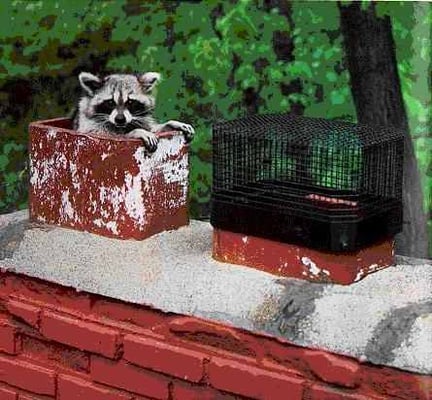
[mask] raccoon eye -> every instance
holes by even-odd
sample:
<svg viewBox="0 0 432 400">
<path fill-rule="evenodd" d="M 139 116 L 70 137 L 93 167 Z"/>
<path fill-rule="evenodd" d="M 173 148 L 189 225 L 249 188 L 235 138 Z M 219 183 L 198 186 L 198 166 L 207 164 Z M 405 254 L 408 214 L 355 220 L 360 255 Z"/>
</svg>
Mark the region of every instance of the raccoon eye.
<svg viewBox="0 0 432 400">
<path fill-rule="evenodd" d="M 144 111 L 145 108 L 143 104 L 136 100 L 129 99 L 125 104 L 125 105 L 129 111 L 133 114 L 140 113 L 138 112 Z"/>
<path fill-rule="evenodd" d="M 96 112 L 99 113 L 106 114 L 110 114 L 114 108 L 115 108 L 116 104 L 113 99 L 109 99 L 104 101 L 100 104 L 96 106 Z"/>
</svg>

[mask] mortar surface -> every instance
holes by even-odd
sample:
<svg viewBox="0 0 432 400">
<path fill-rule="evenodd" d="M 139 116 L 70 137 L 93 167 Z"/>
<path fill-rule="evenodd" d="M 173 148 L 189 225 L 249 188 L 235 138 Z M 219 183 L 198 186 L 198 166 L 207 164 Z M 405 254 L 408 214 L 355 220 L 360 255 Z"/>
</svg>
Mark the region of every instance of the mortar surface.
<svg viewBox="0 0 432 400">
<path fill-rule="evenodd" d="M 212 227 L 206 222 L 192 221 L 190 226 L 156 235 L 143 241 L 110 239 L 92 234 L 56 227 L 30 224 L 26 210 L 0 216 L 0 268 L 89 292 L 133 303 L 148 305 L 163 311 L 206 318 L 252 331 L 264 333 L 286 339 L 298 345 L 321 349 L 371 362 L 425 374 L 432 374 L 432 261 L 397 256 L 397 265 L 370 275 L 358 283 L 348 286 L 314 283 L 295 279 L 281 278 L 251 268 L 217 262 L 211 258 Z"/>
</svg>

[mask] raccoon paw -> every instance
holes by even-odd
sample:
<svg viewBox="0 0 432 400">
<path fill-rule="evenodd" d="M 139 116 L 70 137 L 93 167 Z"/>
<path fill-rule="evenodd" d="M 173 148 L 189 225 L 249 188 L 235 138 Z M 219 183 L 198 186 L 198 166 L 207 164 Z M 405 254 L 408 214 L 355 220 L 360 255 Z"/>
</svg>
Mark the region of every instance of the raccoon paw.
<svg viewBox="0 0 432 400">
<path fill-rule="evenodd" d="M 176 121 L 169 121 L 168 124 L 171 128 L 182 131 L 182 132 L 187 143 L 191 142 L 194 136 L 195 132 L 194 128 L 190 125 L 182 122 Z"/>
<path fill-rule="evenodd" d="M 150 152 L 155 152 L 157 148 L 158 144 L 158 137 L 154 134 L 149 132 L 145 134 L 140 138 L 143 140 L 145 148 Z"/>
<path fill-rule="evenodd" d="M 185 124 L 185 125 L 187 129 L 186 130 L 182 130 L 186 143 L 190 143 L 193 139 L 195 133 L 194 129 L 191 125 Z"/>
<path fill-rule="evenodd" d="M 145 148 L 150 152 L 152 152 L 156 151 L 158 143 L 158 138 L 154 133 L 147 131 L 143 129 L 135 129 L 126 135 L 129 137 L 138 138 L 142 140 Z"/>
</svg>

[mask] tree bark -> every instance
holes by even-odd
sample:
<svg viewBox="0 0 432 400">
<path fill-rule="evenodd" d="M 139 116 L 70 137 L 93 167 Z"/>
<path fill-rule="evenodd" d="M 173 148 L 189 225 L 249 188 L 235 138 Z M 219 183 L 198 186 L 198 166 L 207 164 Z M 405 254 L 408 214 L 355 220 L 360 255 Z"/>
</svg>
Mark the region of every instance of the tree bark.
<svg viewBox="0 0 432 400">
<path fill-rule="evenodd" d="M 353 2 L 347 6 L 339 4 L 342 31 L 347 62 L 351 80 L 351 88 L 359 123 L 364 123 L 372 125 L 394 127 L 402 130 L 406 133 L 405 140 L 403 186 L 404 221 L 403 230 L 396 238 L 396 252 L 400 254 L 426 258 L 428 254 L 427 222 L 423 207 L 421 183 L 412 141 L 409 132 L 407 115 L 403 101 L 397 65 L 390 17 L 377 17 L 373 3 L 366 9 L 362 9 L 361 2 Z"/>
</svg>

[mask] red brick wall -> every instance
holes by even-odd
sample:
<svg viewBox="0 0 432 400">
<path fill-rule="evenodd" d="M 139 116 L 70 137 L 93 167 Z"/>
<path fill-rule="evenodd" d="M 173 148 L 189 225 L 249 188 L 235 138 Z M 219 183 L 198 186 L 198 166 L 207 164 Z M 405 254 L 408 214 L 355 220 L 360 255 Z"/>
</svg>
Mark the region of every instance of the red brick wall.
<svg viewBox="0 0 432 400">
<path fill-rule="evenodd" d="M 195 318 L 163 313 L 147 307 L 132 305 L 85 293 L 79 293 L 67 288 L 9 273 L 0 273 L 0 400 L 43 400 L 50 399 L 73 400 L 136 400 L 153 399 L 186 400 L 232 399 L 315 400 L 432 399 L 432 377 L 412 374 L 394 369 L 376 366 L 317 350 L 302 348 L 264 336 L 251 334 L 241 330 Z"/>
</svg>

